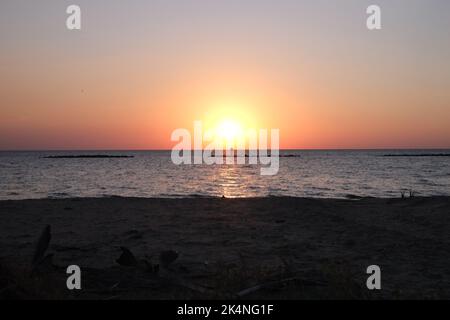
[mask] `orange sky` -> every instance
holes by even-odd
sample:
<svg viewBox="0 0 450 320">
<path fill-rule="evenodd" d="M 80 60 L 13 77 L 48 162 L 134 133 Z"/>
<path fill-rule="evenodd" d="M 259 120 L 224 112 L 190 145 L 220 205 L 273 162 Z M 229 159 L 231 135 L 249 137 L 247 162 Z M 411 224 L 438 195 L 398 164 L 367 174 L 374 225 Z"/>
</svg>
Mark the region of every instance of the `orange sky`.
<svg viewBox="0 0 450 320">
<path fill-rule="evenodd" d="M 177 6 L 156 1 L 160 15 L 150 10 L 144 15 L 136 2 L 123 13 L 118 4 L 109 11 L 102 11 L 102 5 L 83 2 L 87 17 L 82 30 L 77 33 L 66 31 L 59 15 L 64 6 L 40 9 L 23 24 L 13 25 L 25 20 L 23 4 L 8 3 L 9 14 L 17 19 L 3 19 L 1 27 L 3 62 L 0 66 L 0 149 L 169 149 L 175 144 L 169 140 L 172 131 L 178 128 L 192 129 L 194 120 L 202 120 L 211 126 L 222 118 L 232 118 L 247 128 L 280 128 L 280 144 L 283 149 L 306 148 L 318 149 L 337 148 L 450 148 L 450 49 L 438 33 L 450 19 L 433 19 L 436 12 L 419 10 L 423 4 L 418 4 L 415 13 L 424 12 L 422 23 L 403 15 L 377 33 L 368 32 L 357 15 L 361 7 L 352 2 L 340 12 L 328 13 L 322 18 L 324 4 L 301 7 L 297 13 L 292 13 L 286 4 L 299 5 L 287 0 L 282 2 L 266 1 L 259 11 L 233 1 L 207 5 L 202 12 L 193 9 L 199 4 L 183 4 L 184 11 L 177 11 Z M 5 31 L 17 26 L 17 31 L 13 36 Z M 394 5 L 391 11 L 400 12 Z"/>
</svg>

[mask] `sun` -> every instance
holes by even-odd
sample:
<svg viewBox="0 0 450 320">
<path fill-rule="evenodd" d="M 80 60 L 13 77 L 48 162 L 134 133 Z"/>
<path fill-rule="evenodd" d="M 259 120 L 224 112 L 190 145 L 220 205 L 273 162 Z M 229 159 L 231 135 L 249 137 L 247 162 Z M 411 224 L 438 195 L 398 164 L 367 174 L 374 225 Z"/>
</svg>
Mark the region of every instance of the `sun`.
<svg viewBox="0 0 450 320">
<path fill-rule="evenodd" d="M 242 126 L 238 121 L 231 119 L 224 119 L 217 124 L 216 131 L 217 137 L 223 141 L 223 142 L 234 145 L 237 141 L 239 139 L 243 137 L 243 131 Z"/>
</svg>

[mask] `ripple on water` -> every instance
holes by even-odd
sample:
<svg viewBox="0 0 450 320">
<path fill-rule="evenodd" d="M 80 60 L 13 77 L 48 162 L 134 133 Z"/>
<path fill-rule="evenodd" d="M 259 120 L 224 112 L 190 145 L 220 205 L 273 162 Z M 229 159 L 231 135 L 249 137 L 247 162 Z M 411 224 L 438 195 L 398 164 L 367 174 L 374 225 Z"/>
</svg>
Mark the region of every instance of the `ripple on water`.
<svg viewBox="0 0 450 320">
<path fill-rule="evenodd" d="M 88 162 L 77 159 L 54 162 L 41 160 L 42 153 L 34 152 L 23 154 L 11 152 L 1 154 L 0 174 L 1 180 L 0 199 L 38 198 L 45 197 L 56 198 L 113 195 L 129 196 L 166 197 L 226 196 L 235 197 L 278 195 L 322 197 L 343 197 L 347 194 L 389 197 L 395 196 L 405 189 L 411 189 L 422 195 L 450 195 L 450 162 L 438 157 L 418 157 L 413 161 L 407 157 L 386 158 L 378 156 L 380 151 L 289 151 L 288 154 L 298 154 L 302 157 L 283 158 L 278 176 L 260 176 L 259 167 L 250 165 L 192 166 L 174 166 L 170 160 L 170 152 L 142 152 L 129 152 L 136 157 L 127 161 L 99 161 L 94 159 Z"/>
</svg>

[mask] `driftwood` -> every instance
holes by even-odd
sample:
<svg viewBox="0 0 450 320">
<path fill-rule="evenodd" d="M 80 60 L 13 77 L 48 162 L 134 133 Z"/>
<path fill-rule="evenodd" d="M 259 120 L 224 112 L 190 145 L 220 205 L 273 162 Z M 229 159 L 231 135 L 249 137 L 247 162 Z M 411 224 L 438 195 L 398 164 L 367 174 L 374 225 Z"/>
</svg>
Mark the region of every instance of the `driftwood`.
<svg viewBox="0 0 450 320">
<path fill-rule="evenodd" d="M 32 267 L 34 268 L 39 265 L 39 264 L 45 260 L 46 260 L 45 253 L 48 249 L 51 238 L 51 229 L 50 225 L 47 225 L 42 232 L 42 233 L 37 242 L 32 262 Z"/>
<path fill-rule="evenodd" d="M 243 290 L 237 293 L 236 296 L 240 298 L 260 290 L 262 289 L 266 289 L 275 287 L 280 285 L 284 285 L 291 282 L 299 282 L 303 285 L 312 286 L 324 286 L 325 284 L 324 282 L 318 281 L 314 281 L 301 279 L 296 277 L 291 277 L 293 278 L 288 278 L 276 281 L 272 281 L 267 283 L 257 285 Z"/>
<path fill-rule="evenodd" d="M 176 285 L 180 287 L 186 288 L 193 291 L 203 294 L 206 294 L 211 295 L 216 293 L 217 292 L 208 288 L 190 283 L 178 277 L 174 277 L 170 279 L 174 285 Z"/>
</svg>

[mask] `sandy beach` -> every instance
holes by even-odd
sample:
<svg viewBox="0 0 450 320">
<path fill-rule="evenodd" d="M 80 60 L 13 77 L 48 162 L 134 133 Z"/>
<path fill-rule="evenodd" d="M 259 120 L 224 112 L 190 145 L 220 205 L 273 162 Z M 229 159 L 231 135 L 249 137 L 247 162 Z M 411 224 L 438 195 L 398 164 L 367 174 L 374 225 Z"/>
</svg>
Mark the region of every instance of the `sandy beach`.
<svg viewBox="0 0 450 320">
<path fill-rule="evenodd" d="M 206 198 L 155 199 L 114 197 L 110 198 L 85 198 L 0 201 L 0 224 L 0 291 L 3 298 L 129 299 L 256 298 L 279 299 L 361 299 L 450 298 L 450 219 L 450 197 L 390 199 L 367 198 L 352 200 L 292 198 L 284 197 L 237 199 Z M 30 265 L 37 239 L 46 225 L 50 225 L 52 236 L 48 252 L 53 254 L 53 264 L 42 268 L 29 277 Z M 366 287 L 366 267 L 376 264 L 382 268 L 382 291 L 369 291 Z M 82 290 L 70 291 L 66 289 L 66 266 L 74 264 L 80 266 L 82 273 Z M 138 262 L 136 266 L 121 266 L 116 261 L 121 254 L 121 246 L 130 250 Z M 176 251 L 179 257 L 166 267 L 161 264 L 160 253 L 168 250 Z"/>
</svg>

